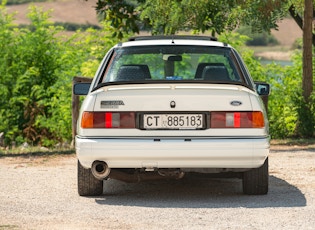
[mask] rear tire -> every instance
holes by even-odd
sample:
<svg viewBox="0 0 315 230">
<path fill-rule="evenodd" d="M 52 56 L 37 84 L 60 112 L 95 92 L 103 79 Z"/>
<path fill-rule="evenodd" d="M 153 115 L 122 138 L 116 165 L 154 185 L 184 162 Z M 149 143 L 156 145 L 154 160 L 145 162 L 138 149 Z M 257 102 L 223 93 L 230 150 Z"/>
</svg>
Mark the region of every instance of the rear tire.
<svg viewBox="0 0 315 230">
<path fill-rule="evenodd" d="M 243 177 L 243 190 L 244 194 L 251 195 L 264 195 L 268 193 L 269 177 L 268 161 L 268 157 L 267 157 L 264 163 L 261 167 L 249 170 L 249 171 L 244 172 Z"/>
<path fill-rule="evenodd" d="M 91 171 L 91 169 L 86 169 L 81 165 L 79 161 L 77 163 L 77 172 L 78 192 L 80 196 L 95 196 L 102 195 L 103 193 L 103 181 L 101 180 L 97 180 L 93 175 Z"/>
</svg>

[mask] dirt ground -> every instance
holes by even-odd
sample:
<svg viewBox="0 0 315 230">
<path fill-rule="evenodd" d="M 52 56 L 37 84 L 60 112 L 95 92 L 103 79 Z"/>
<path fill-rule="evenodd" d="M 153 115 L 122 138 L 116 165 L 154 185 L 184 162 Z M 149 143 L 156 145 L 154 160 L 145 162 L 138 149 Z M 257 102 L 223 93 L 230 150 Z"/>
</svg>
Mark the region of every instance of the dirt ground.
<svg viewBox="0 0 315 230">
<path fill-rule="evenodd" d="M 241 181 L 237 179 L 218 179 L 200 178 L 185 176 L 182 180 L 145 182 L 129 184 L 113 180 L 106 181 L 103 195 L 96 197 L 81 197 L 77 194 L 76 173 L 76 158 L 74 154 L 63 153 L 58 155 L 52 154 L 40 155 L 14 156 L 0 157 L 0 229 L 128 229 L 252 229 L 313 229 L 315 222 L 315 146 L 281 146 L 272 146 L 269 160 L 270 180 L 270 187 L 268 195 L 262 196 L 247 196 L 242 194 Z"/>
</svg>

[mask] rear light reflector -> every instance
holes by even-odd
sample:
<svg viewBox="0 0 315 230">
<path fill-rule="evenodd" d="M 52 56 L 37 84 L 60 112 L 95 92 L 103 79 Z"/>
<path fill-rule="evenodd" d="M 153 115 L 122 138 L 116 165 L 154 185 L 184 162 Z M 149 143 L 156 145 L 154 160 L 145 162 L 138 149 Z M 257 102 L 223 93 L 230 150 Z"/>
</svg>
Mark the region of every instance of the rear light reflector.
<svg viewBox="0 0 315 230">
<path fill-rule="evenodd" d="M 265 126 L 264 121 L 264 116 L 262 112 L 258 111 L 253 111 L 255 112 L 211 112 L 210 125 L 211 128 L 262 128 Z"/>
<path fill-rule="evenodd" d="M 123 112 L 119 113 L 115 112 L 88 112 L 86 111 L 82 113 L 81 126 L 83 128 L 135 128 L 135 113 L 133 112 Z"/>
</svg>

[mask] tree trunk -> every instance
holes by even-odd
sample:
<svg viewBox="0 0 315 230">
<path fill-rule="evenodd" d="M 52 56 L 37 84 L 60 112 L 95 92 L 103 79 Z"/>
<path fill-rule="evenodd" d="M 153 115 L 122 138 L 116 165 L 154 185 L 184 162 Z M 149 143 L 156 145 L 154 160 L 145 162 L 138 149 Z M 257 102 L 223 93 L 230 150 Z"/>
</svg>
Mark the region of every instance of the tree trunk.
<svg viewBox="0 0 315 230">
<path fill-rule="evenodd" d="M 296 12 L 295 6 L 292 4 L 289 8 L 289 12 L 291 16 L 303 32 L 303 20 L 300 15 Z M 312 43 L 315 48 L 315 35 L 313 32 L 312 34 Z M 313 16 L 315 15 L 315 11 L 313 8 Z"/>
<path fill-rule="evenodd" d="M 313 1 L 311 0 L 305 0 L 304 3 L 305 3 L 304 12 L 303 36 L 303 75 L 302 84 L 303 96 L 306 103 L 310 102 L 310 97 L 313 90 L 313 84 L 312 51 L 312 39 L 313 33 L 312 35 L 313 7 Z"/>
</svg>

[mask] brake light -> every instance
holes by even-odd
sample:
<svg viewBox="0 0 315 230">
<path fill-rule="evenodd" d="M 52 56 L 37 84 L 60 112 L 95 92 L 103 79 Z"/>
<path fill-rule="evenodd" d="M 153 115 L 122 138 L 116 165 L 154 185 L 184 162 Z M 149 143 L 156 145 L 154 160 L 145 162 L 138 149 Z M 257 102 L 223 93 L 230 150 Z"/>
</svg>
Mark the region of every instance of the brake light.
<svg viewBox="0 0 315 230">
<path fill-rule="evenodd" d="M 264 121 L 264 116 L 262 112 L 258 111 L 253 111 L 255 112 L 211 112 L 210 125 L 211 128 L 262 128 L 265 126 Z"/>
<path fill-rule="evenodd" d="M 135 113 L 133 112 L 123 112 L 119 113 L 115 112 L 88 112 L 86 111 L 82 113 L 81 126 L 83 128 L 135 128 Z"/>
</svg>

